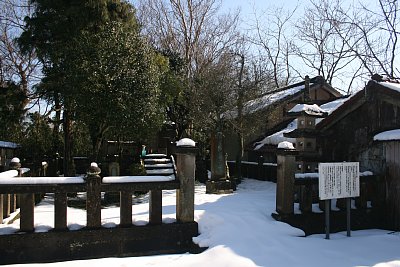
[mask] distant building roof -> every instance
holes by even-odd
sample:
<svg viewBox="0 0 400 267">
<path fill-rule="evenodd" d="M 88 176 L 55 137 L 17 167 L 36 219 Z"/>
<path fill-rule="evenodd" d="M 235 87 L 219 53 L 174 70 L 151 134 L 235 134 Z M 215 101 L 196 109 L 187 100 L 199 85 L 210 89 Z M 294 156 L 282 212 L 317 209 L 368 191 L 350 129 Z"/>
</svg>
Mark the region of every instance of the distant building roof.
<svg viewBox="0 0 400 267">
<path fill-rule="evenodd" d="M 297 129 L 297 119 L 294 119 L 293 121 L 288 124 L 285 128 L 266 137 L 260 141 L 254 143 L 254 150 L 258 150 L 260 149 L 265 145 L 278 145 L 280 141 L 281 142 L 284 141 L 295 142 L 295 139 L 284 136 L 284 134 L 288 133 L 296 129 Z M 349 97 L 345 98 L 340 98 L 322 105 L 318 108 L 320 109 L 328 114 L 330 114 L 339 107 L 345 102 L 351 98 Z M 320 118 L 318 119 L 317 120 L 317 124 L 323 120 L 325 118 Z M 294 109 L 293 110 L 297 112 L 297 109 L 301 107 L 302 106 L 298 106 L 298 108 Z"/>
<path fill-rule="evenodd" d="M 243 113 L 244 115 L 251 114 L 268 107 L 278 102 L 283 101 L 293 96 L 300 94 L 304 91 L 305 87 L 305 80 L 291 85 L 268 92 L 263 95 L 257 99 L 251 100 L 244 104 Z M 330 85 L 326 83 L 324 79 L 320 75 L 310 79 L 310 88 L 314 87 L 317 85 L 324 85 L 324 89 L 328 91 L 331 94 L 336 97 L 342 97 L 341 93 L 339 92 Z M 237 109 L 226 112 L 223 116 L 228 119 L 233 119 L 237 117 Z"/>
<path fill-rule="evenodd" d="M 349 97 L 345 99 L 335 108 L 329 112 L 329 116 L 321 121 L 316 128 L 321 130 L 329 127 L 363 104 L 368 98 L 370 94 L 375 92 L 388 97 L 392 99 L 398 99 L 395 101 L 400 101 L 400 85 L 399 81 L 395 80 L 387 81 L 382 81 L 370 80 L 363 90 L 357 92 Z"/>
<path fill-rule="evenodd" d="M 12 142 L 0 141 L 0 148 L 9 148 L 14 149 L 19 147 L 20 145 L 17 144 Z"/>
</svg>

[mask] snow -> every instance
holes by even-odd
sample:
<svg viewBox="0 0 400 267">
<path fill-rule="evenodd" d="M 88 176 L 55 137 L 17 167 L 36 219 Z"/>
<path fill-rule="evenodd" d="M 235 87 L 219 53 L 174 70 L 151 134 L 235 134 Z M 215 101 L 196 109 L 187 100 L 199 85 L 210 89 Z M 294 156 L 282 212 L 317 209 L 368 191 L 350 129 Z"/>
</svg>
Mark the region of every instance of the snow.
<svg viewBox="0 0 400 267">
<path fill-rule="evenodd" d="M 329 267 L 372 266 L 379 267 L 400 266 L 400 254 L 399 250 L 400 238 L 400 233 L 376 229 L 359 231 L 352 231 L 352 237 L 347 237 L 346 232 L 332 233 L 329 240 L 325 240 L 325 234 L 318 234 L 305 237 L 303 231 L 281 222 L 276 221 L 270 216 L 275 210 L 276 184 L 269 182 L 244 179 L 233 194 L 223 194 L 219 195 L 205 194 L 205 186 L 200 184 L 196 185 L 195 206 L 195 219 L 199 225 L 200 235 L 193 240 L 198 244 L 209 248 L 202 253 L 198 254 L 186 254 L 117 258 L 108 258 L 52 263 L 46 263 L 47 267 L 65 267 L 69 266 L 80 267 L 95 266 L 99 267 L 152 266 L 175 267 L 202 267 L 206 266 L 221 267 L 245 267 L 268 266 L 278 267 L 285 266 Z M 47 199 L 35 207 L 35 226 L 41 231 L 46 231 L 54 226 L 51 200 Z M 175 190 L 163 190 L 163 222 L 175 222 L 175 209 L 176 197 Z M 86 214 L 84 210 L 76 209 L 68 207 L 68 228 L 74 230 L 81 228 L 86 224 Z M 102 210 L 102 220 L 103 226 L 112 227 L 119 223 L 119 207 L 110 207 Z M 142 225 L 148 222 L 148 203 L 133 205 L 133 219 L 135 225 Z M 19 228 L 19 219 L 12 224 L 0 226 L 0 233 L 5 234 Z M 44 264 L 19 264 L 11 266 L 40 267 Z"/>
<path fill-rule="evenodd" d="M 89 165 L 92 167 L 98 167 L 98 164 L 95 162 L 93 162 Z"/>
<path fill-rule="evenodd" d="M 158 154 L 154 153 L 152 154 L 148 154 L 145 156 L 152 157 L 167 157 L 167 155 L 165 154 Z"/>
<path fill-rule="evenodd" d="M 299 179 L 310 178 L 319 178 L 319 173 L 295 173 L 295 178 Z"/>
<path fill-rule="evenodd" d="M 15 157 L 13 158 L 12 158 L 10 162 L 13 163 L 20 163 L 20 159 Z"/>
<path fill-rule="evenodd" d="M 150 175 L 153 174 L 173 174 L 174 172 L 174 170 L 172 169 L 149 169 L 145 171 L 147 172 L 146 173 Z"/>
<path fill-rule="evenodd" d="M 400 85 L 399 83 L 387 82 L 381 82 L 378 84 L 380 84 L 386 87 L 396 91 L 399 92 L 400 92 Z"/>
<path fill-rule="evenodd" d="M 286 149 L 293 150 L 295 149 L 292 143 L 287 141 L 282 141 L 284 142 L 280 142 L 278 145 L 278 148 L 281 149 Z"/>
<path fill-rule="evenodd" d="M 316 104 L 311 105 L 307 104 L 296 104 L 290 111 L 289 109 L 289 113 L 293 113 L 304 112 L 310 115 L 321 115 L 326 114 L 326 111 L 321 108 Z"/>
<path fill-rule="evenodd" d="M 292 88 L 272 93 L 267 94 L 257 99 L 249 101 L 244 105 L 243 112 L 244 115 L 251 114 L 269 106 L 284 98 L 295 94 L 299 92 L 304 89 L 304 85 L 300 85 Z M 234 119 L 237 117 L 237 110 L 233 110 L 223 114 L 223 118 Z"/>
<path fill-rule="evenodd" d="M 400 129 L 396 129 L 394 130 L 386 131 L 378 134 L 374 136 L 374 141 L 385 141 L 396 140 L 400 140 Z"/>
<path fill-rule="evenodd" d="M 291 131 L 297 128 L 297 119 L 295 119 L 287 125 L 287 127 L 273 134 L 266 137 L 262 140 L 258 142 L 255 143 L 255 147 L 254 150 L 258 150 L 261 148 L 265 145 L 277 145 L 281 142 L 286 141 L 293 143 L 297 140 L 294 138 L 290 138 L 284 137 L 284 135 L 283 134 Z"/>
<path fill-rule="evenodd" d="M 265 145 L 277 145 L 281 142 L 286 141 L 294 143 L 297 139 L 293 138 L 284 137 L 283 133 L 287 133 L 297 129 L 297 119 L 296 119 L 289 123 L 287 127 L 273 134 L 266 137 L 261 141 L 254 143 L 254 150 L 258 150 Z M 329 102 L 325 104 L 321 105 L 321 107 L 316 106 L 323 112 L 330 114 L 342 105 L 352 97 L 342 98 Z M 302 109 L 314 105 L 300 105 L 298 104 L 296 109 L 293 108 L 290 112 L 300 112 Z M 316 118 L 316 124 L 320 123 L 324 118 Z"/>
<path fill-rule="evenodd" d="M 0 148 L 11 148 L 15 149 L 15 148 L 19 147 L 19 145 L 15 143 L 11 142 L 4 141 L 0 141 Z"/>
<path fill-rule="evenodd" d="M 84 181 L 83 177 L 15 177 L 11 178 L 8 178 L 0 179 L 0 184 L 15 185 L 20 185 L 27 184 L 25 185 L 44 184 L 61 184 L 80 183 L 84 183 Z"/>
<path fill-rule="evenodd" d="M 1 172 L 0 175 L 0 179 L 3 179 L 1 180 L 14 177 L 18 176 L 18 171 L 16 170 L 9 170 L 7 171 Z"/>
<path fill-rule="evenodd" d="M 102 180 L 103 183 L 125 183 L 144 182 L 156 182 L 171 181 L 175 180 L 175 176 L 173 175 L 166 176 L 162 176 L 158 175 L 160 176 L 114 176 L 104 177 Z M 160 173 L 159 169 L 157 173 Z"/>
<path fill-rule="evenodd" d="M 195 143 L 192 139 L 186 138 L 184 138 L 176 142 L 176 146 L 180 147 L 181 146 L 191 147 L 195 147 Z"/>
</svg>

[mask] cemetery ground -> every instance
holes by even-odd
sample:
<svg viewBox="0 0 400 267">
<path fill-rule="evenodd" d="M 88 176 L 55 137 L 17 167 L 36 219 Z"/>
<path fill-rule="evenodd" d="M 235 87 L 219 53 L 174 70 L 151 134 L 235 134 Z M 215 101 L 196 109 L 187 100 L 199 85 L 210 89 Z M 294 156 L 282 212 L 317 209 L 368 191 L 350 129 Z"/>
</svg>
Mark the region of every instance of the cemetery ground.
<svg viewBox="0 0 400 267">
<path fill-rule="evenodd" d="M 44 264 L 49 267 L 68 266 L 156 266 L 228 266 L 232 267 L 263 266 L 327 266 L 375 266 L 379 267 L 388 266 L 400 266 L 400 233 L 377 229 L 352 231 L 352 237 L 347 237 L 345 232 L 332 233 L 328 241 L 323 233 L 306 236 L 303 231 L 281 222 L 275 220 L 270 216 L 275 210 L 276 185 L 271 182 L 244 179 L 233 194 L 205 194 L 205 185 L 196 183 L 195 200 L 195 219 L 198 223 L 200 235 L 194 238 L 194 242 L 203 247 L 209 247 L 205 251 L 199 254 L 177 254 L 139 257 L 113 258 L 107 258 L 50 263 Z M 54 226 L 52 198 L 48 195 L 35 209 L 35 231 L 46 231 Z M 143 195 L 137 199 L 133 206 L 133 224 L 142 225 L 148 223 L 148 210 L 147 195 Z M 175 190 L 163 190 L 163 222 L 175 222 Z M 68 207 L 68 226 L 70 230 L 82 228 L 86 223 L 86 213 L 83 209 Z M 102 208 L 102 227 L 113 227 L 119 223 L 119 208 L 114 206 Z M 13 232 L 20 228 L 18 219 L 14 223 L 0 226 L 0 234 L 5 234 Z M 12 266 L 42 266 L 43 264 L 17 264 Z M 318 210 L 317 206 L 312 209 Z"/>
</svg>

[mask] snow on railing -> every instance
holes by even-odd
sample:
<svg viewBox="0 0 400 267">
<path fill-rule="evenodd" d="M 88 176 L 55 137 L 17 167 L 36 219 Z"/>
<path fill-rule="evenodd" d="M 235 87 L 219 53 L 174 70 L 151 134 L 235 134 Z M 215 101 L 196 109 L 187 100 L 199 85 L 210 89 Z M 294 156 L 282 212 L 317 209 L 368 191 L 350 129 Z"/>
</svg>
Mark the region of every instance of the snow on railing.
<svg viewBox="0 0 400 267">
<path fill-rule="evenodd" d="M 168 176 L 112 176 L 104 177 L 102 180 L 103 183 L 128 183 L 147 182 L 159 182 L 174 181 L 175 179 L 175 175 L 170 175 Z"/>
<path fill-rule="evenodd" d="M 4 179 L 16 177 L 18 176 L 18 171 L 16 170 L 9 170 L 7 171 L 1 172 L 0 175 L 0 179 Z"/>
<path fill-rule="evenodd" d="M 66 184 L 79 183 L 83 183 L 85 182 L 83 178 L 84 177 L 9 177 L 11 178 L 0 179 L 0 184 L 5 185 L 33 185 L 44 184 L 42 185 L 49 184 Z"/>
</svg>

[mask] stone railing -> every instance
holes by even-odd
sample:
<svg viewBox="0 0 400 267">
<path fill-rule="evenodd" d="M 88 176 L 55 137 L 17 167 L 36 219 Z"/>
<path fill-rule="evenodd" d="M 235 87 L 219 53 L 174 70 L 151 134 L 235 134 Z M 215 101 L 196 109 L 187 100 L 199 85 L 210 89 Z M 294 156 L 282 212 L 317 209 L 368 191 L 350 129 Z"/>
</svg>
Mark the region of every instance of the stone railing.
<svg viewBox="0 0 400 267">
<path fill-rule="evenodd" d="M 176 147 L 175 154 L 177 166 L 176 175 L 164 176 L 147 176 L 101 177 L 99 168 L 94 163 L 90 167 L 86 177 L 24 177 L 0 179 L 0 194 L 19 194 L 20 210 L 20 231 L 14 234 L 0 235 L 0 248 L 8 248 L 0 250 L 0 264 L 65 260 L 117 256 L 129 256 L 170 252 L 181 252 L 194 251 L 198 249 L 192 242 L 192 237 L 198 236 L 198 227 L 194 219 L 194 191 L 195 159 L 196 147 Z M 54 229 L 44 233 L 35 232 L 34 215 L 34 193 L 54 193 Z M 79 230 L 71 231 L 67 228 L 67 212 L 68 200 L 67 193 L 76 193 L 86 191 L 86 205 L 87 223 L 85 227 Z M 120 224 L 113 228 L 106 228 L 101 225 L 101 192 L 120 192 Z M 149 223 L 144 226 L 137 226 L 132 224 L 132 194 L 136 191 L 150 191 L 149 212 Z M 176 223 L 162 223 L 162 190 L 177 189 L 176 212 Z"/>
</svg>

